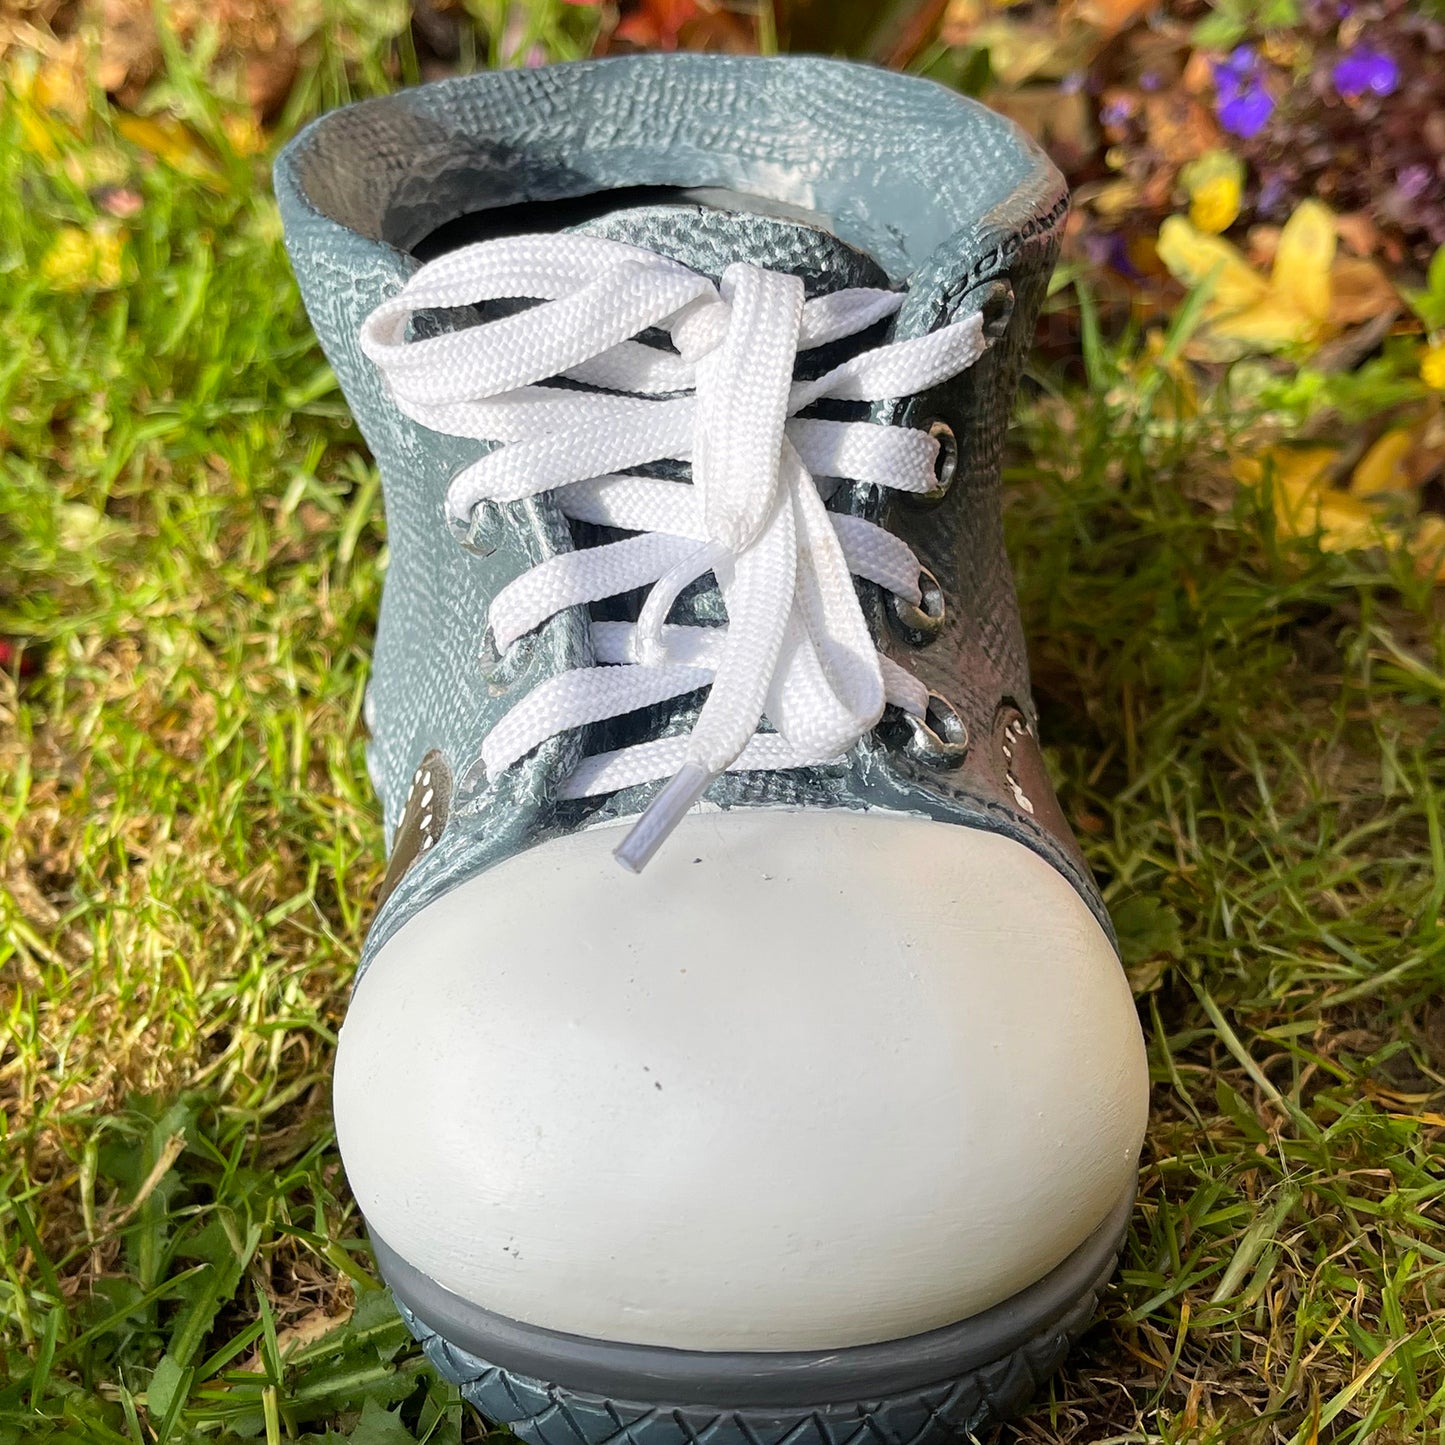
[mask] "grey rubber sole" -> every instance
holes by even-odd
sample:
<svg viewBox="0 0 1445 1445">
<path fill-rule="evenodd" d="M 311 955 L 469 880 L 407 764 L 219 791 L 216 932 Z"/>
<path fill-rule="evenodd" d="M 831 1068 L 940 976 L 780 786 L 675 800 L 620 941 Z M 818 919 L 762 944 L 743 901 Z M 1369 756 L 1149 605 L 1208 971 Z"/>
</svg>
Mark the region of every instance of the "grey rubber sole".
<svg viewBox="0 0 1445 1445">
<path fill-rule="evenodd" d="M 582 1339 L 505 1319 L 460 1299 L 408 1265 L 373 1235 L 378 1262 L 408 1325 L 439 1373 L 455 1384 L 484 1417 L 539 1445 L 898 1445 L 926 1445 L 979 1432 L 1018 1413 L 1061 1364 L 1071 1344 L 1088 1325 L 1115 1267 L 1132 1206 L 1131 1193 L 1072 1255 L 1036 1284 L 970 1320 L 905 1339 L 823 1352 L 698 1352 Z"/>
</svg>

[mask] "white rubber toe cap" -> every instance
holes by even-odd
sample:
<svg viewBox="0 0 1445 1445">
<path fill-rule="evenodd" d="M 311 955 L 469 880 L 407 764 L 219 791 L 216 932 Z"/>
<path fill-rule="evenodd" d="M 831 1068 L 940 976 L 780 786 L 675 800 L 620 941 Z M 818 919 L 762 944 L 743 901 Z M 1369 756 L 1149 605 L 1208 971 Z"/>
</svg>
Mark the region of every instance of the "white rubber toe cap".
<svg viewBox="0 0 1445 1445">
<path fill-rule="evenodd" d="M 599 1339 L 705 1350 L 827 1349 L 897 1339 L 967 1318 L 1036 1281 L 1077 1247 L 1131 1187 L 1147 1113 L 1144 1045 L 1127 985 L 1107 937 L 1067 881 L 1019 843 L 979 831 L 881 812 L 738 810 L 689 815 L 642 877 L 627 876 L 610 857 L 615 829 L 584 830 L 517 856 L 432 903 L 386 943 L 359 986 L 342 1032 L 335 1077 L 335 1117 L 348 1176 L 370 1226 L 404 1259 L 460 1296 L 518 1321 Z"/>
</svg>

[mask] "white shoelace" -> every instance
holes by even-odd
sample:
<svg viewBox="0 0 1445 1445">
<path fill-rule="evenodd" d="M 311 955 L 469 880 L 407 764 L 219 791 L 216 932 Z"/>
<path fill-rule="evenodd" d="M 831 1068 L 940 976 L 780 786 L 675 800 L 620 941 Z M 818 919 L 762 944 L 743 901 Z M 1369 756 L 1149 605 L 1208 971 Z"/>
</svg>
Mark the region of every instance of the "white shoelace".
<svg viewBox="0 0 1445 1445">
<path fill-rule="evenodd" d="M 455 476 L 445 500 L 450 519 L 465 525 L 482 502 L 505 503 L 548 491 L 565 517 L 631 533 L 625 539 L 550 557 L 500 590 L 487 619 L 499 651 L 561 610 L 651 586 L 636 623 L 593 621 L 590 631 L 597 665 L 570 670 L 539 683 L 498 722 L 483 742 L 482 758 L 489 780 L 551 736 L 708 687 L 693 730 L 585 758 L 561 787 L 561 797 L 582 797 L 670 777 L 616 852 L 623 865 L 638 870 L 713 780 L 727 769 L 786 769 L 835 760 L 878 723 L 887 702 L 921 718 L 928 705 L 927 688 L 876 649 L 854 589 L 856 575 L 918 605 L 920 566 L 911 549 L 881 526 L 825 508 L 841 479 L 919 494 L 934 489 L 937 440 L 916 429 L 796 416 L 820 398 L 872 402 L 923 391 L 967 368 L 987 349 L 980 316 L 857 354 L 812 382 L 792 379 L 798 352 L 862 331 L 901 306 L 900 293 L 860 287 L 805 301 L 801 279 L 743 263 L 729 266 L 720 283 L 643 248 L 567 233 L 482 241 L 427 263 L 362 325 L 361 350 L 383 371 L 399 410 L 433 430 L 502 444 Z M 516 297 L 541 302 L 517 314 L 423 340 L 406 340 L 415 313 Z M 728 615 L 726 626 L 674 625 L 665 618 L 684 587 L 711 572 Z M 691 483 L 624 474 L 623 470 L 664 459 L 691 461 Z M 650 327 L 667 332 L 675 351 L 636 341 Z M 561 378 L 598 390 L 538 383 Z"/>
</svg>

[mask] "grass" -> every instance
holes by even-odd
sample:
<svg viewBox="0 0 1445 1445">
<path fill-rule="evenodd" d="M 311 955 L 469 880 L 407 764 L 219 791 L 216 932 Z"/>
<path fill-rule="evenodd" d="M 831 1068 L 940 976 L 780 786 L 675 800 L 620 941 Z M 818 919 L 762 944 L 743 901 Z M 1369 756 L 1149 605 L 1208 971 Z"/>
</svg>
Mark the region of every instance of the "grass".
<svg viewBox="0 0 1445 1445">
<path fill-rule="evenodd" d="M 0 675 L 0 1083 L 6 1144 L 0 1160 L 0 1439 L 455 1441 L 482 1433 L 427 1371 L 379 1292 L 327 1116 L 328 1060 L 383 857 L 361 757 L 360 697 L 385 555 L 375 475 L 307 328 L 284 258 L 261 158 L 235 153 L 182 69 L 174 100 L 217 151 L 205 166 L 136 149 L 93 107 L 79 137 L 57 131 L 39 148 L 15 96 L 0 120 L 0 555 L 0 636 L 31 638 L 38 676 Z M 1254 436 L 1238 397 L 1188 409 L 1129 337 L 1086 345 L 1081 371 L 1038 377 L 1011 461 L 1010 524 L 1051 762 L 1115 914 L 1150 1044 L 1155 1106 L 1129 1254 L 1102 1319 L 1018 1435 L 1032 1442 L 1445 1441 L 1445 834 L 1445 635 L 1438 598 L 1397 559 L 1280 541 L 1267 500 L 1227 484 L 1227 456 Z M 117 286 L 96 292 L 44 273 L 59 227 L 112 228 L 90 197 L 99 179 L 137 187 Z M 285 124 L 342 94 L 330 72 L 313 81 Z"/>
</svg>

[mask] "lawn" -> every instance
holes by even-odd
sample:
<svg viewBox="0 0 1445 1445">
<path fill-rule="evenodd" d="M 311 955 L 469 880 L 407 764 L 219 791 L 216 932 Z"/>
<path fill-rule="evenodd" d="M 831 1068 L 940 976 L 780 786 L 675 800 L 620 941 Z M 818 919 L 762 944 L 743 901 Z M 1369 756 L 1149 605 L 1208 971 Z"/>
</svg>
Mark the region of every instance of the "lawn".
<svg viewBox="0 0 1445 1445">
<path fill-rule="evenodd" d="M 329 1060 L 384 856 L 362 758 L 361 696 L 386 554 L 376 474 L 309 330 L 282 249 L 267 160 L 308 114 L 421 73 L 413 44 L 390 14 L 327 0 L 284 103 L 262 128 L 209 87 L 204 49 L 166 36 L 162 68 L 130 108 L 60 76 L 58 50 L 38 24 L 11 40 L 0 139 L 0 1079 L 0 1440 L 458 1442 L 483 1430 L 428 1372 L 381 1290 L 336 1154 L 328 1110 Z M 1395 408 L 1434 404 L 1397 357 L 1415 333 L 1328 368 L 1302 356 L 1195 360 L 1212 324 L 1210 285 L 1130 319 L 1108 300 L 1118 285 L 1085 257 L 1060 273 L 1010 452 L 1008 516 L 1051 768 L 1116 920 L 1150 1048 L 1154 1111 L 1127 1257 L 1099 1321 L 1017 1435 L 1034 1442 L 1445 1442 L 1445 611 L 1433 571 L 1396 531 L 1341 530 L 1322 504 L 1301 524 L 1298 435 L 1324 446 Z M 508 45 L 581 54 L 595 18 L 553 0 Z M 502 58 L 483 38 L 455 67 Z"/>
</svg>

